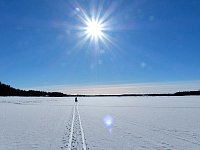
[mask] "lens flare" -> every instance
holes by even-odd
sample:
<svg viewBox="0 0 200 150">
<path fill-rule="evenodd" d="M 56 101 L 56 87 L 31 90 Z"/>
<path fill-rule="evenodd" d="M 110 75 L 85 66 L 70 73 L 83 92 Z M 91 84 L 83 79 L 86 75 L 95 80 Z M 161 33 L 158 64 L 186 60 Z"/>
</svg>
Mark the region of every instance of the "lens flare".
<svg viewBox="0 0 200 150">
<path fill-rule="evenodd" d="M 105 121 L 106 126 L 111 126 L 112 124 L 112 119 L 110 118 Z"/>
<path fill-rule="evenodd" d="M 113 118 L 112 117 L 108 115 L 109 116 L 105 116 L 104 119 L 104 123 L 106 126 L 107 127 L 112 127 L 113 122 Z"/>
<path fill-rule="evenodd" d="M 111 135 L 112 131 L 113 119 L 110 115 L 106 115 L 108 116 L 105 116 L 103 120 L 105 125 L 105 126 Z"/>
</svg>

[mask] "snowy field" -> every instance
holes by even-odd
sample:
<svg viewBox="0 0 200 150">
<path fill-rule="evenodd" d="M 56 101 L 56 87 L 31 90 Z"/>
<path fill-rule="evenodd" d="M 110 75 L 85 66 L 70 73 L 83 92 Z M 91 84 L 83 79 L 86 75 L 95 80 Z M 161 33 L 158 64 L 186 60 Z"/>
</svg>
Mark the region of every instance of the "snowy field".
<svg viewBox="0 0 200 150">
<path fill-rule="evenodd" d="M 74 105 L 74 98 L 32 98 L 10 97 L 0 97 L 0 150 L 55 150 L 66 149 L 83 150 L 87 149 L 94 150 L 176 150 L 200 150 L 200 97 L 192 97 L 123 97 L 93 98 L 79 98 L 78 106 Z"/>
</svg>

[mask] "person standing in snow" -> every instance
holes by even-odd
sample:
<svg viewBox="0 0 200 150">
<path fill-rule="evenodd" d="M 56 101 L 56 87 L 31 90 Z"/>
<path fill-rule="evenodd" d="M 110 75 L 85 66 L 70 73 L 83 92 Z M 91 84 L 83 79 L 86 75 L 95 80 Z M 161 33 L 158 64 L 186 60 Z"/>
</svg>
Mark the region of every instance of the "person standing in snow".
<svg viewBox="0 0 200 150">
<path fill-rule="evenodd" d="M 75 101 L 77 104 L 78 101 L 77 97 L 75 97 Z"/>
</svg>

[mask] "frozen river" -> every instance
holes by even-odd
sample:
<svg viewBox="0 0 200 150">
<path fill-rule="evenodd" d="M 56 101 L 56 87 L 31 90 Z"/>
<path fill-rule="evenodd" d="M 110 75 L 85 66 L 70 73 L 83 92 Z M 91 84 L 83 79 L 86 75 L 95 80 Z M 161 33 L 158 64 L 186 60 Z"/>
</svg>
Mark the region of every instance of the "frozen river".
<svg viewBox="0 0 200 150">
<path fill-rule="evenodd" d="M 74 104 L 74 98 L 39 98 L 5 97 L 0 97 L 0 150 L 44 150 L 77 149 L 106 150 L 143 150 L 147 149 L 154 150 L 200 150 L 200 97 L 196 96 L 192 96 L 190 97 L 112 97 L 102 98 L 98 97 L 92 98 L 79 98 L 78 106 Z"/>
</svg>

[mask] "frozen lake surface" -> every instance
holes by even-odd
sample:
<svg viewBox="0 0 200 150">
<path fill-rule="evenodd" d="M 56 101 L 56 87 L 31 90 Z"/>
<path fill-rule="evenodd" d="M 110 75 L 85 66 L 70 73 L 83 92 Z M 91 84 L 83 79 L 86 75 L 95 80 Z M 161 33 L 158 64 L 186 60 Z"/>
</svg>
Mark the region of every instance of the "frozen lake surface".
<svg viewBox="0 0 200 150">
<path fill-rule="evenodd" d="M 0 99 L 0 150 L 41 150 L 80 149 L 103 150 L 169 150 L 200 150 L 200 97 L 196 96 L 192 96 L 190 97 L 112 97 L 102 98 L 98 97 L 92 98 L 80 98 L 77 107 L 74 103 L 74 98 L 42 98 L 2 97 Z"/>
</svg>

